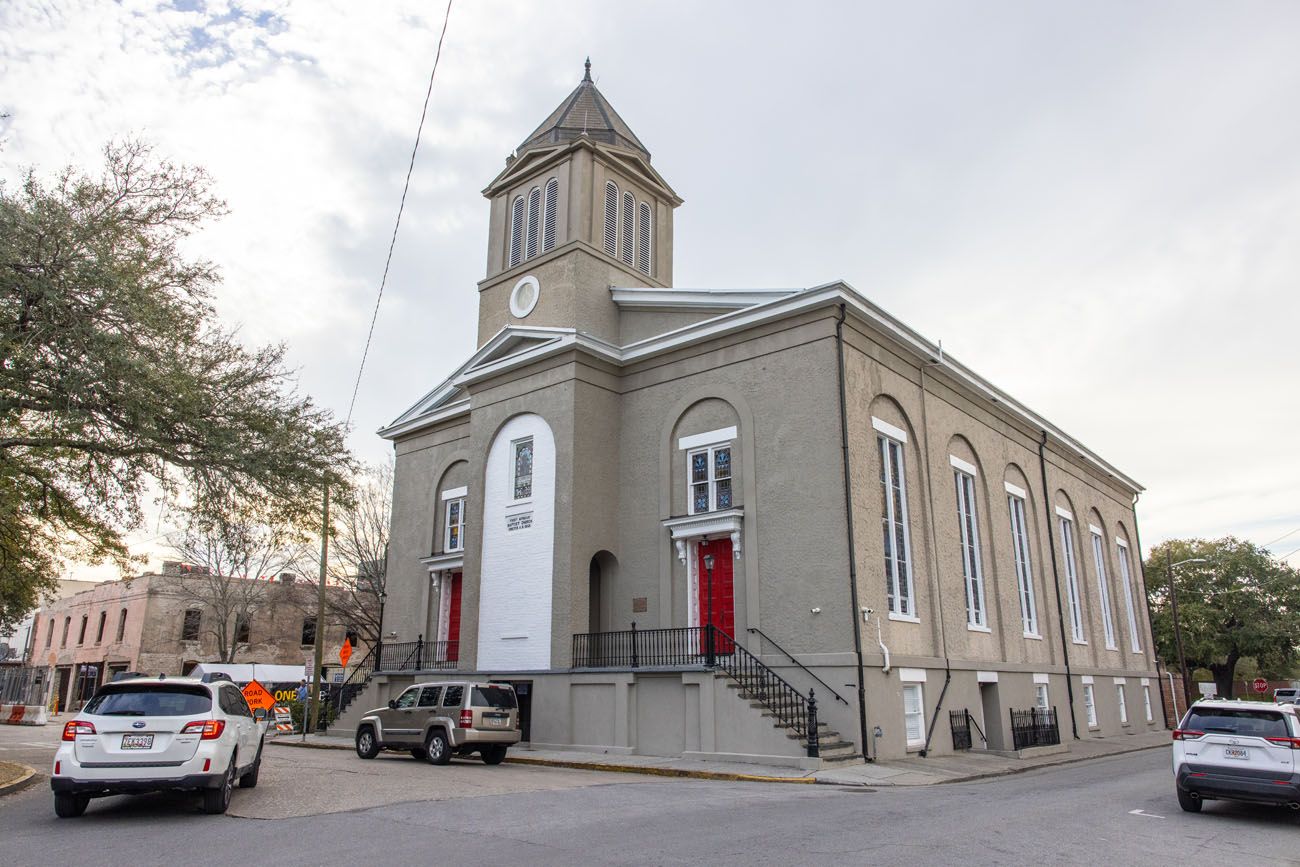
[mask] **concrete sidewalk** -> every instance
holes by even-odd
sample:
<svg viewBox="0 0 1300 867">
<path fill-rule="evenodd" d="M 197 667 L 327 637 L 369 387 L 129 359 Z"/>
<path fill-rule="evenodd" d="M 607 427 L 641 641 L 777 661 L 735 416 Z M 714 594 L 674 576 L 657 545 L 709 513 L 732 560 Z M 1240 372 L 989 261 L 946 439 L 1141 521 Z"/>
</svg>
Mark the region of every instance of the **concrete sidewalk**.
<svg viewBox="0 0 1300 867">
<path fill-rule="evenodd" d="M 1169 746 L 1170 733 L 1162 731 L 1110 738 L 1087 739 L 1069 743 L 1067 752 L 1023 758 L 1012 758 L 974 751 L 926 758 L 917 757 L 883 762 L 838 765 L 817 771 L 732 762 L 712 762 L 674 758 L 553 750 L 536 750 L 525 747 L 511 748 L 506 761 L 512 763 L 701 779 L 757 781 L 802 784 L 814 783 L 857 786 L 919 786 L 971 781 L 1143 750 Z M 268 741 L 275 746 L 286 747 L 352 750 L 352 739 L 327 735 L 288 735 Z"/>
</svg>

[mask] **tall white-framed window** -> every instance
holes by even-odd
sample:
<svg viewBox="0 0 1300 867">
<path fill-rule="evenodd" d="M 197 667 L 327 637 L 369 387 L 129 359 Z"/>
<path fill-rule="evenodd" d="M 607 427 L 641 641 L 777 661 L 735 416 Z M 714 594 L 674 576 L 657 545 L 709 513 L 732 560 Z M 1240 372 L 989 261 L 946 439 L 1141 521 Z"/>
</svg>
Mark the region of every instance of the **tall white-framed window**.
<svg viewBox="0 0 1300 867">
<path fill-rule="evenodd" d="M 733 499 L 732 447 L 730 442 L 693 449 L 687 452 L 688 492 L 689 514 L 697 514 L 733 508 Z"/>
<path fill-rule="evenodd" d="M 988 620 L 986 611 L 979 542 L 974 476 L 959 468 L 954 470 L 963 569 L 968 619 L 968 626 L 977 629 L 988 629 Z"/>
<path fill-rule="evenodd" d="M 1094 698 L 1094 686 L 1086 683 L 1083 687 L 1086 716 L 1088 727 L 1093 728 L 1098 726 L 1096 708 Z"/>
<path fill-rule="evenodd" d="M 1106 648 L 1113 650 L 1117 649 L 1108 585 L 1108 577 L 1105 564 L 1105 550 L 1103 538 L 1098 528 L 1092 526 L 1091 539 L 1097 576 L 1099 596 L 1102 613 L 1103 628 Z"/>
<path fill-rule="evenodd" d="M 525 219 L 525 201 L 523 196 L 519 196 L 514 199 L 511 208 L 511 228 L 509 254 L 509 265 L 512 267 L 519 264 L 523 259 L 523 251 Z"/>
<path fill-rule="evenodd" d="M 622 234 L 623 238 L 622 249 L 622 259 L 626 265 L 632 265 L 634 260 L 634 220 L 635 200 L 632 192 L 624 192 L 622 202 Z"/>
<path fill-rule="evenodd" d="M 1123 539 L 1117 539 L 1117 557 L 1125 602 L 1131 649 L 1133 653 L 1142 653 L 1140 634 L 1137 623 L 1136 608 L 1133 592 L 1130 563 L 1127 542 Z"/>
<path fill-rule="evenodd" d="M 536 256 L 539 248 L 541 209 L 541 193 L 539 188 L 535 187 L 529 191 L 527 202 L 527 227 L 525 259 L 530 259 Z"/>
<path fill-rule="evenodd" d="M 904 446 L 901 440 L 883 433 L 877 437 L 881 460 L 881 509 L 885 574 L 888 604 L 891 615 L 912 619 L 916 618 L 911 570 L 910 542 L 904 460 Z"/>
<path fill-rule="evenodd" d="M 517 501 L 532 498 L 534 453 L 533 437 L 529 436 L 524 438 L 512 441 L 511 446 L 512 463 L 511 468 L 511 484 L 512 498 Z"/>
<path fill-rule="evenodd" d="M 611 180 L 606 183 L 605 222 L 604 249 L 609 256 L 616 256 L 618 252 L 618 228 L 617 209 L 619 197 L 618 188 Z"/>
<path fill-rule="evenodd" d="M 448 498 L 444 504 L 444 552 L 464 551 L 464 535 L 466 524 L 466 517 L 465 513 L 466 501 L 466 496 Z"/>
<path fill-rule="evenodd" d="M 1075 553 L 1073 521 L 1069 513 L 1058 508 L 1058 513 L 1063 559 L 1066 573 L 1071 623 L 1072 640 L 1076 643 L 1086 644 L 1078 582 L 1077 560 Z"/>
<path fill-rule="evenodd" d="M 1037 709 L 1044 710 L 1050 709 L 1049 690 L 1048 684 L 1038 683 L 1034 685 L 1035 687 L 1035 705 Z"/>
<path fill-rule="evenodd" d="M 558 200 L 558 182 L 557 178 L 550 178 L 545 185 L 545 195 L 543 212 L 542 245 L 543 252 L 553 249 L 556 243 L 557 212 Z"/>
<path fill-rule="evenodd" d="M 1149 723 L 1153 721 L 1153 713 L 1151 701 L 1150 689 L 1149 685 L 1142 685 L 1143 703 L 1145 721 Z"/>
<path fill-rule="evenodd" d="M 1015 566 L 1022 618 L 1023 633 L 1027 637 L 1039 637 L 1036 604 L 1028 539 L 1026 505 L 1025 498 L 1008 488 L 1008 499 Z"/>
<path fill-rule="evenodd" d="M 1121 683 L 1115 684 L 1117 696 L 1117 701 L 1120 720 L 1121 724 L 1128 724 L 1128 718 L 1126 700 L 1125 685 Z"/>
<path fill-rule="evenodd" d="M 638 208 L 637 249 L 637 267 L 648 276 L 651 272 L 651 240 L 652 234 L 651 209 L 649 204 L 641 202 Z"/>
<path fill-rule="evenodd" d="M 904 724 L 906 740 L 908 748 L 925 746 L 925 724 L 923 690 L 923 683 L 904 683 L 902 689 Z"/>
</svg>

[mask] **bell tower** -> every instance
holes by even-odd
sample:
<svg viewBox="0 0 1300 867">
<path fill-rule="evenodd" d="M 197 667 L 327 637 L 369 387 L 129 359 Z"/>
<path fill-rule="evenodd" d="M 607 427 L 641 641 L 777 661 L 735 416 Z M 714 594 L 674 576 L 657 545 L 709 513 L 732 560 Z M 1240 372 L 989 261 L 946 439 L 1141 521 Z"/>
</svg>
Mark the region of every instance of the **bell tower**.
<svg viewBox="0 0 1300 867">
<path fill-rule="evenodd" d="M 507 325 L 570 327 L 613 342 L 618 336 L 618 310 L 609 293 L 611 287 L 672 286 L 672 211 L 683 202 L 651 165 L 650 152 L 593 83 L 589 58 L 581 82 L 506 160 L 506 167 L 482 192 L 491 203 L 486 279 L 480 282 L 478 342 L 480 346 Z"/>
</svg>

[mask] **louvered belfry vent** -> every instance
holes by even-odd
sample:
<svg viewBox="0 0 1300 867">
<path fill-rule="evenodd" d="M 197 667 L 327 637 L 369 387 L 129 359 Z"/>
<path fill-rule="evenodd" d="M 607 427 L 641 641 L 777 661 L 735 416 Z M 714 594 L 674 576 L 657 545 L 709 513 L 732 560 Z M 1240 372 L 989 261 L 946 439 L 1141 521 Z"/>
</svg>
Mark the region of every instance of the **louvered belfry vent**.
<svg viewBox="0 0 1300 867">
<path fill-rule="evenodd" d="M 528 193 L 528 224 L 526 258 L 530 259 L 537 255 L 539 242 L 541 195 L 540 190 L 535 187 Z"/>
<path fill-rule="evenodd" d="M 648 276 L 651 272 L 651 235 L 652 231 L 650 206 L 643 201 L 639 206 L 639 220 L 637 236 L 637 264 L 639 269 Z"/>
<path fill-rule="evenodd" d="M 524 198 L 520 196 L 515 199 L 512 206 L 510 253 L 509 263 L 512 267 L 522 262 L 522 246 L 524 223 Z"/>
<path fill-rule="evenodd" d="M 618 190 L 616 185 L 611 181 L 606 183 L 605 224 L 605 235 L 604 244 L 606 253 L 612 256 L 617 256 L 617 235 L 618 231 L 617 220 Z"/>
<path fill-rule="evenodd" d="M 556 232 L 558 185 L 557 179 L 551 177 L 545 187 L 545 198 L 542 247 L 543 252 L 553 249 L 556 242 Z"/>
</svg>

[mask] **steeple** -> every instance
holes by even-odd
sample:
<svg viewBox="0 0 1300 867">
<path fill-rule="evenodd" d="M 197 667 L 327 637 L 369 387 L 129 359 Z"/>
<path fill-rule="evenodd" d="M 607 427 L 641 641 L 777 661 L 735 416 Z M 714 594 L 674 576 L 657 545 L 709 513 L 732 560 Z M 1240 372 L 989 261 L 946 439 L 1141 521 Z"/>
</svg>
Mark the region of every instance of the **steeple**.
<svg viewBox="0 0 1300 867">
<path fill-rule="evenodd" d="M 591 62 L 589 56 L 584 65 L 584 77 L 575 89 L 517 149 L 519 155 L 531 149 L 572 141 L 585 136 L 595 141 L 635 151 L 646 160 L 650 160 L 650 153 L 597 88 L 591 76 Z"/>
</svg>

